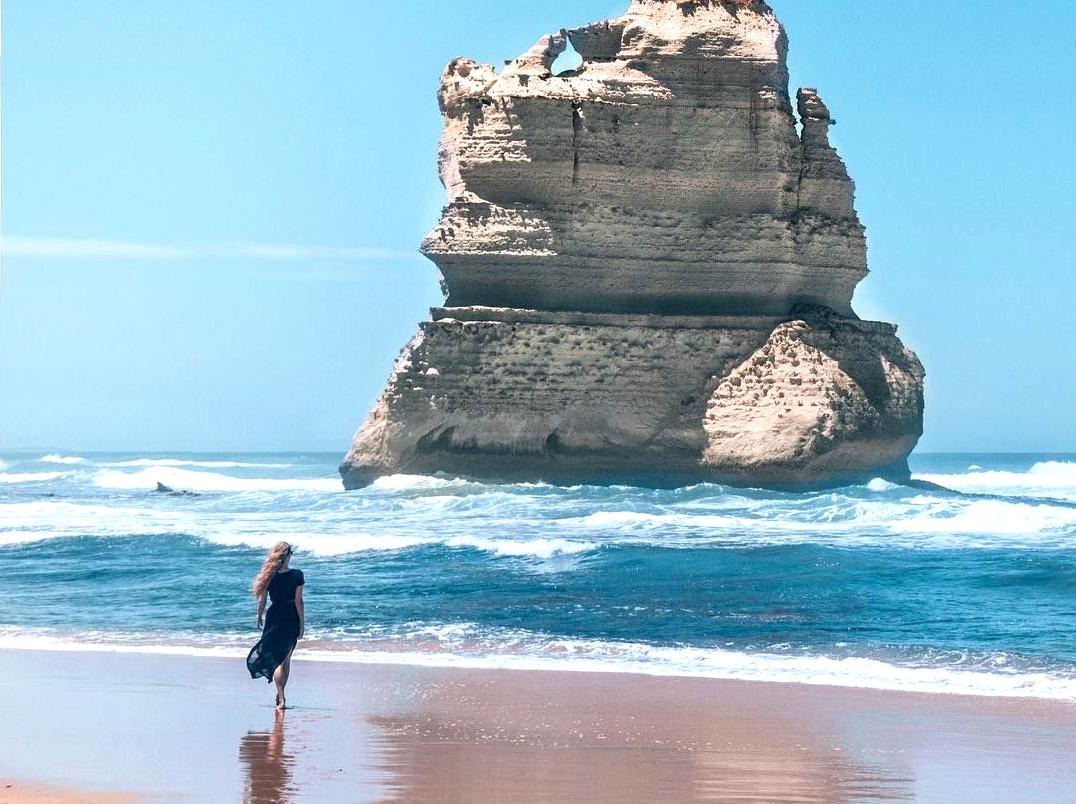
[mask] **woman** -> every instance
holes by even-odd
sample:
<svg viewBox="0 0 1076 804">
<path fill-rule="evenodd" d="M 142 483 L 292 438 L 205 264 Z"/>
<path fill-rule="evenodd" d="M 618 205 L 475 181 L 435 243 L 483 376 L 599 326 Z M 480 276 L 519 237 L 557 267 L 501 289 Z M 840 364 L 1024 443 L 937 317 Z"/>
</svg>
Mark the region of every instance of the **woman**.
<svg viewBox="0 0 1076 804">
<path fill-rule="evenodd" d="M 290 673 L 290 659 L 297 642 L 303 636 L 305 629 L 305 615 L 303 603 L 304 574 L 299 570 L 289 568 L 293 549 L 287 542 L 279 542 L 270 550 L 252 586 L 252 592 L 257 602 L 257 625 L 264 628 L 262 637 L 248 654 L 247 665 L 252 678 L 264 677 L 276 684 L 276 709 L 286 709 L 285 689 Z M 267 595 L 272 603 L 266 615 L 265 608 Z"/>
</svg>

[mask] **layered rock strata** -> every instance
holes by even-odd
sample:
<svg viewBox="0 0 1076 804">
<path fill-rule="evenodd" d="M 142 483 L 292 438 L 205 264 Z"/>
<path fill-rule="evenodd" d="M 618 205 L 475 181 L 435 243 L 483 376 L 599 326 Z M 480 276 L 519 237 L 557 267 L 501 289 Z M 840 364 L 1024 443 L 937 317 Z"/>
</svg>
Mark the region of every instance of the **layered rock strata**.
<svg viewBox="0 0 1076 804">
<path fill-rule="evenodd" d="M 829 140 L 830 113 L 815 90 L 799 89 L 794 112 L 788 89 L 786 34 L 765 2 L 634 0 L 624 17 L 545 36 L 502 70 L 457 58 L 446 67 L 438 97 L 445 122 L 438 161 L 449 204 L 421 249 L 439 268 L 447 299 L 407 347 L 340 470 L 351 488 L 385 474 L 442 472 L 497 480 L 620 481 L 670 484 L 702 480 L 784 487 L 819 486 L 876 475 L 907 477 L 906 458 L 921 434 L 923 370 L 889 325 L 859 321 L 851 307 L 852 293 L 866 273 L 866 239 L 853 205 L 854 184 Z M 571 45 L 583 59 L 580 67 L 554 74 L 554 62 Z"/>
</svg>

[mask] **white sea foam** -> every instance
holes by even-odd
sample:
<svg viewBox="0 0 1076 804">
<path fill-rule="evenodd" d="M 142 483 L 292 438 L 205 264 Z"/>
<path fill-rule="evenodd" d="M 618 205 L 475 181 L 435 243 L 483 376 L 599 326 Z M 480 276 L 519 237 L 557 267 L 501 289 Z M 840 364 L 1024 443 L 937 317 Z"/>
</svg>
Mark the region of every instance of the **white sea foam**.
<svg viewBox="0 0 1076 804">
<path fill-rule="evenodd" d="M 999 500 L 976 500 L 959 506 L 948 503 L 928 502 L 922 506 L 922 514 L 892 521 L 888 526 L 894 532 L 910 534 L 990 534 L 1023 535 L 1069 531 L 1076 529 L 1076 509 L 1053 505 L 1015 503 Z"/>
<path fill-rule="evenodd" d="M 171 535 L 183 534 L 228 547 L 241 546 L 265 549 L 284 539 L 301 551 L 320 556 L 337 556 L 367 552 L 404 550 L 422 546 L 442 545 L 454 549 L 474 549 L 505 557 L 526 557 L 546 559 L 561 555 L 573 555 L 596 549 L 596 543 L 557 538 L 512 539 L 445 534 L 438 536 L 357 531 L 349 518 L 312 516 L 307 510 L 296 513 L 280 512 L 233 513 L 216 516 L 180 505 L 174 508 L 114 506 L 49 499 L 17 503 L 0 503 L 0 545 L 23 544 L 61 538 L 90 536 L 104 538 Z M 309 526 L 321 524 L 322 530 L 311 530 Z"/>
<path fill-rule="evenodd" d="M 926 474 L 916 475 L 916 479 L 928 481 L 963 492 L 1052 497 L 1076 501 L 1076 462 L 1045 461 L 1036 463 L 1025 472 L 994 470 L 982 470 L 977 467 L 969 467 L 969 472 L 954 474 Z"/>
<path fill-rule="evenodd" d="M 282 479 L 272 478 L 240 478 L 221 473 L 204 472 L 168 466 L 148 468 L 132 473 L 111 469 L 104 469 L 97 472 L 93 479 L 94 484 L 101 488 L 132 490 L 154 490 L 158 482 L 177 490 L 237 492 L 262 491 L 342 491 L 343 486 L 337 477 L 305 479 L 293 478 Z"/>
<path fill-rule="evenodd" d="M 90 536 L 99 537 L 125 537 L 143 535 L 162 535 L 190 532 L 199 526 L 190 513 L 162 511 L 151 509 L 75 503 L 58 500 L 39 500 L 28 502 L 0 504 L 0 544 L 7 545 L 23 544 L 60 538 Z"/>
<path fill-rule="evenodd" d="M 1076 529 L 1076 507 L 923 494 L 897 501 L 836 499 L 802 507 L 760 500 L 728 514 L 703 513 L 697 509 L 664 512 L 606 511 L 556 519 L 534 519 L 534 508 L 503 509 L 504 501 L 493 500 L 491 508 L 444 507 L 431 498 L 428 510 L 370 508 L 369 500 L 359 496 L 317 496 L 314 506 L 246 511 L 213 500 L 150 495 L 122 504 L 82 503 L 57 499 L 0 503 L 0 542 L 11 544 L 73 536 L 119 537 L 145 535 L 183 534 L 228 546 L 243 545 L 263 549 L 282 539 L 316 555 L 342 555 L 372 551 L 390 551 L 437 544 L 454 549 L 476 549 L 498 556 L 546 558 L 580 554 L 605 547 L 641 545 L 672 549 L 743 548 L 805 544 L 842 547 L 928 549 L 1059 549 L 1070 545 Z M 153 478 L 143 479 L 136 488 L 149 489 Z M 528 528 L 525 536 L 512 533 L 521 526 Z M 549 505 L 548 501 L 531 500 L 533 506 Z M 184 487 L 171 477 L 167 484 Z"/>
<path fill-rule="evenodd" d="M 63 476 L 65 472 L 25 472 L 23 473 L 0 473 L 0 483 L 7 483 L 12 484 L 46 482 L 54 480 Z"/>
<path fill-rule="evenodd" d="M 205 534 L 206 541 L 227 546 L 246 546 L 261 549 L 271 547 L 280 540 L 286 540 L 298 550 L 321 556 L 337 556 L 377 551 L 397 551 L 435 542 L 436 540 L 421 537 L 394 535 L 378 535 L 366 533 L 333 534 L 280 531 L 267 533 L 218 530 Z"/>
<path fill-rule="evenodd" d="M 123 468 L 154 467 L 187 467 L 210 468 L 290 468 L 294 464 L 282 463 L 267 463 L 215 460 L 196 460 L 169 458 L 141 458 L 128 460 L 102 463 L 101 466 Z"/>
<path fill-rule="evenodd" d="M 368 487 L 373 490 L 394 492 L 463 490 L 469 488 L 478 490 L 483 489 L 483 485 L 457 478 L 453 479 L 418 475 L 396 474 L 377 478 Z"/>
<path fill-rule="evenodd" d="M 687 677 L 869 689 L 905 692 L 1076 701 L 1076 677 L 1045 671 L 1011 672 L 962 669 L 958 667 L 900 665 L 865 657 L 834 658 L 820 655 L 789 655 L 684 647 L 660 647 L 637 643 L 623 643 L 549 638 L 541 640 L 509 640 L 499 652 L 496 645 L 488 642 L 480 650 L 420 650 L 403 642 L 398 649 L 364 649 L 363 643 L 321 642 L 319 648 L 302 647 L 295 653 L 298 660 L 344 663 L 405 665 L 444 668 L 492 669 L 635 674 L 663 677 Z M 0 633 L 0 648 L 15 650 L 134 653 L 242 658 L 247 652 L 241 635 L 224 635 L 216 645 L 204 638 L 194 645 L 143 638 L 115 638 L 105 634 L 85 635 L 78 641 L 63 636 L 7 629 Z M 318 635 L 312 632 L 307 644 L 319 644 Z"/>
<path fill-rule="evenodd" d="M 701 507 L 660 512 L 640 511 L 600 511 L 576 517 L 561 518 L 554 523 L 564 529 L 586 533 L 589 540 L 611 543 L 640 543 L 672 548 L 693 548 L 711 546 L 758 546 L 807 543 L 847 547 L 902 547 L 915 549 L 990 548 L 1051 548 L 1068 546 L 1076 529 L 1076 508 L 1058 504 L 958 498 L 944 495 L 922 494 L 900 500 L 859 500 L 832 495 L 832 499 L 820 498 L 809 504 L 793 505 L 781 500 L 741 501 L 730 513 L 705 513 Z"/>
<path fill-rule="evenodd" d="M 222 529 L 206 533 L 204 537 L 207 541 L 227 546 L 247 546 L 261 549 L 270 547 L 282 538 L 300 550 L 321 556 L 337 556 L 370 552 L 407 550 L 415 547 L 440 545 L 457 549 L 474 549 L 504 557 L 524 557 L 547 559 L 562 555 L 573 555 L 595 549 L 597 545 L 587 542 L 542 538 L 526 540 L 498 539 L 467 536 L 427 537 L 408 535 L 364 533 L 312 533 L 281 530 L 273 532 L 260 532 Z"/>
<path fill-rule="evenodd" d="M 867 483 L 867 487 L 870 491 L 881 492 L 891 491 L 900 487 L 899 486 L 882 478 L 875 478 Z"/>
<path fill-rule="evenodd" d="M 42 456 L 38 460 L 39 463 L 49 463 L 65 465 L 73 465 L 84 464 L 88 462 L 86 458 L 74 456 L 67 456 L 56 454 L 50 454 Z"/>
<path fill-rule="evenodd" d="M 443 544 L 453 548 L 472 548 L 503 556 L 549 558 L 559 555 L 572 555 L 586 552 L 596 549 L 598 545 L 591 542 L 543 538 L 517 541 L 506 539 L 496 539 L 466 536 L 448 538 Z"/>
</svg>

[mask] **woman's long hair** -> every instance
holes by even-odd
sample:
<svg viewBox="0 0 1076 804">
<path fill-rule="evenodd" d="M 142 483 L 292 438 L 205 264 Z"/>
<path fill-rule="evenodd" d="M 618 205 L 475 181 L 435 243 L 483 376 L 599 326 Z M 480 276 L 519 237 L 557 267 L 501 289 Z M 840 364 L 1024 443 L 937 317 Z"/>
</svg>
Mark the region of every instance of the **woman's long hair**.
<svg viewBox="0 0 1076 804">
<path fill-rule="evenodd" d="M 268 553 L 263 564 L 252 585 L 252 593 L 255 599 L 259 599 L 265 594 L 271 580 L 292 553 L 292 547 L 288 542 L 280 541 Z"/>
</svg>

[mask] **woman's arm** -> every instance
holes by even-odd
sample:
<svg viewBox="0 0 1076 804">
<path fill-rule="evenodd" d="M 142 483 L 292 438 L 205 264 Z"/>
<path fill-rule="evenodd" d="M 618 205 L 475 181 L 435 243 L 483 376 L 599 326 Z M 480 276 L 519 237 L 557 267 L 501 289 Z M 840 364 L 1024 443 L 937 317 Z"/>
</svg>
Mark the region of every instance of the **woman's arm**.
<svg viewBox="0 0 1076 804">
<path fill-rule="evenodd" d="M 296 586 L 295 597 L 295 605 L 298 613 L 299 621 L 299 633 L 298 638 L 300 639 L 304 636 L 305 630 L 305 613 L 303 599 L 303 585 Z"/>
<path fill-rule="evenodd" d="M 262 593 L 258 598 L 257 611 L 257 625 L 258 629 L 263 629 L 263 619 L 266 602 L 266 594 Z"/>
</svg>

